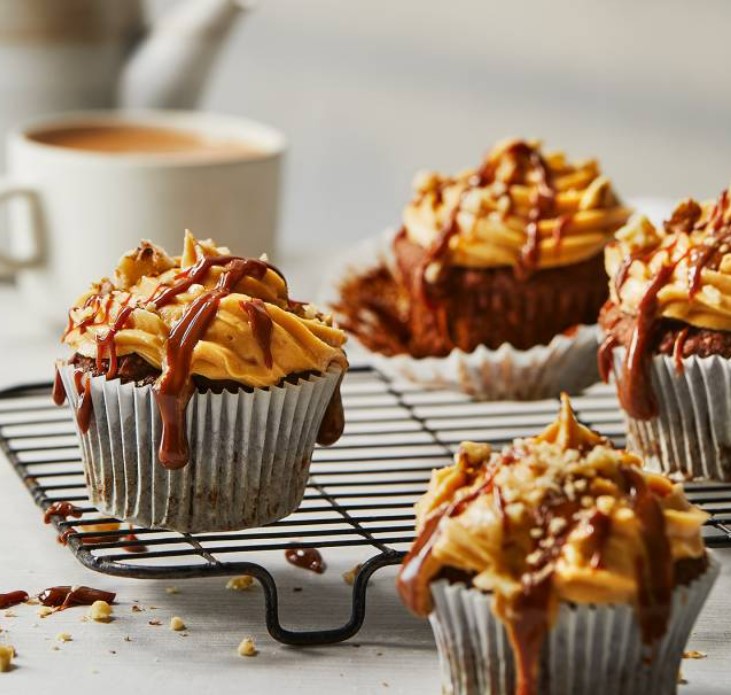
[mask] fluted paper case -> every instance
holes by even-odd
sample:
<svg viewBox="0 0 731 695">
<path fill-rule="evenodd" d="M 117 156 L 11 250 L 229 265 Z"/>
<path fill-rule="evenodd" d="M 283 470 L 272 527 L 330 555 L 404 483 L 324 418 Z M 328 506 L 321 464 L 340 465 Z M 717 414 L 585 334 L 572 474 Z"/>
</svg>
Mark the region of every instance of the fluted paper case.
<svg viewBox="0 0 731 695">
<path fill-rule="evenodd" d="M 161 420 L 151 387 L 98 377 L 91 378 L 93 414 L 88 433 L 79 433 L 86 482 L 91 502 L 103 513 L 143 526 L 187 532 L 227 531 L 266 525 L 295 511 L 303 499 L 318 428 L 343 371 L 333 366 L 326 373 L 307 377 L 293 383 L 250 391 L 193 393 L 186 412 L 190 460 L 182 470 L 166 470 L 157 457 L 161 435 Z M 67 396 L 73 407 L 78 401 L 72 366 L 64 365 L 59 368 Z"/>
</svg>

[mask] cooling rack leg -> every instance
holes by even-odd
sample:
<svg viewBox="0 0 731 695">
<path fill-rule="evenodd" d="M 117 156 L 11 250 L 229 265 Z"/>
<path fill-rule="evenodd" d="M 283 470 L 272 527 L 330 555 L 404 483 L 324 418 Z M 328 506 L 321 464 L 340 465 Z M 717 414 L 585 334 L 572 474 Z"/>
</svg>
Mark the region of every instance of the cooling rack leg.
<svg viewBox="0 0 731 695">
<path fill-rule="evenodd" d="M 355 635 L 361 628 L 365 618 L 367 585 L 372 574 L 383 567 L 400 563 L 404 553 L 389 550 L 373 557 L 364 563 L 356 577 L 353 586 L 351 615 L 347 623 L 341 627 L 323 630 L 305 631 L 293 631 L 282 627 L 279 619 L 278 596 L 277 586 L 271 574 L 263 567 L 254 565 L 247 571 L 260 582 L 265 593 L 266 609 L 266 623 L 268 631 L 273 638 L 281 643 L 293 646 L 313 646 L 337 643 L 348 639 Z"/>
</svg>

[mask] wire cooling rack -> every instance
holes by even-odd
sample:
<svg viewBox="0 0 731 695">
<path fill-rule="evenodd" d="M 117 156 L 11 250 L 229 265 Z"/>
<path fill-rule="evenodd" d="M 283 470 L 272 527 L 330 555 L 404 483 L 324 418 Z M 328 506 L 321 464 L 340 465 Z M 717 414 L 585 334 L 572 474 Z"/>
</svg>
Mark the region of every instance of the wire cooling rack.
<svg viewBox="0 0 731 695">
<path fill-rule="evenodd" d="M 448 464 L 461 440 L 488 441 L 498 447 L 517 437 L 531 436 L 554 419 L 558 402 L 474 402 L 462 393 L 425 391 L 409 384 L 392 382 L 370 366 L 354 366 L 342 384 L 347 423 L 345 434 L 335 447 L 315 449 L 308 488 L 302 505 L 294 514 L 267 527 L 229 533 L 187 534 L 134 527 L 132 540 L 127 525 L 115 530 L 98 530 L 95 525 L 116 521 L 101 517 L 89 502 L 70 411 L 51 404 L 49 383 L 25 385 L 0 391 L 0 446 L 42 511 L 56 501 L 70 501 L 84 512 L 80 519 L 52 520 L 57 532 L 67 535 L 69 550 L 88 568 L 116 576 L 167 579 L 248 574 L 257 578 L 265 590 L 267 630 L 280 642 L 295 645 L 327 644 L 345 640 L 357 633 L 364 620 L 368 578 L 381 567 L 399 563 L 414 534 L 413 504 L 425 489 L 432 469 Z M 277 584 L 265 565 L 272 555 L 291 548 L 339 548 L 360 546 L 372 550 L 370 558 L 361 566 L 353 584 L 351 614 L 347 624 L 328 630 L 295 631 L 284 628 L 279 621 Z M 703 530 L 707 545 L 731 545 L 731 484 L 693 483 L 685 487 L 690 499 L 713 515 Z M 624 425 L 612 388 L 599 384 L 572 401 L 581 420 L 622 445 L 624 441 Z"/>
</svg>

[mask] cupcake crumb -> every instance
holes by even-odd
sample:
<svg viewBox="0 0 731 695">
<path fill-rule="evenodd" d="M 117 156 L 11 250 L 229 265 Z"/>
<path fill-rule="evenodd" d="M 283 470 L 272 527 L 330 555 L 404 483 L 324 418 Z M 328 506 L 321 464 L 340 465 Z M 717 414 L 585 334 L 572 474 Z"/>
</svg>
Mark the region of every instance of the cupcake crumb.
<svg viewBox="0 0 731 695">
<path fill-rule="evenodd" d="M 706 653 L 696 650 L 687 650 L 683 652 L 683 659 L 703 659 L 707 657 Z"/>
<path fill-rule="evenodd" d="M 113 609 L 108 602 L 101 600 L 97 600 L 91 606 L 89 612 L 89 617 L 96 622 L 109 623 L 112 619 L 112 615 Z"/>
<path fill-rule="evenodd" d="M 150 619 L 152 620 L 148 621 L 148 625 L 153 626 L 159 626 L 162 624 L 160 620 L 158 619 Z"/>
<path fill-rule="evenodd" d="M 342 576 L 345 583 L 349 585 L 353 585 L 356 577 L 362 568 L 362 564 L 357 564 L 349 570 L 345 572 Z"/>
<path fill-rule="evenodd" d="M 12 666 L 12 662 L 16 655 L 14 647 L 10 645 L 0 645 L 0 672 L 6 672 L 11 670 Z"/>
<path fill-rule="evenodd" d="M 185 630 L 186 628 L 185 621 L 184 623 L 183 619 L 177 616 L 173 616 L 170 621 L 170 630 L 178 632 Z"/>
<path fill-rule="evenodd" d="M 252 657 L 257 655 L 258 651 L 256 647 L 254 639 L 251 637 L 245 637 L 241 642 L 238 648 L 238 652 L 239 656 L 244 657 Z"/>
<path fill-rule="evenodd" d="M 228 580 L 225 589 L 232 591 L 246 591 L 252 587 L 254 583 L 254 578 L 249 575 L 241 575 L 243 576 L 234 577 Z"/>
</svg>

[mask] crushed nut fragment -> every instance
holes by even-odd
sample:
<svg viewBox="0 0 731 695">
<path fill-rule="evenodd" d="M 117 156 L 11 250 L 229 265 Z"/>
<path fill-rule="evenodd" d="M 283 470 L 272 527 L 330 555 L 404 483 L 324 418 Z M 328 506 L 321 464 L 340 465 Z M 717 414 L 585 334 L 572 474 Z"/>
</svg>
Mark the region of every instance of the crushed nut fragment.
<svg viewBox="0 0 731 695">
<path fill-rule="evenodd" d="M 45 606 L 40 606 L 38 609 L 38 614 L 40 618 L 45 618 L 54 613 L 55 612 L 53 608 Z"/>
<path fill-rule="evenodd" d="M 131 608 L 132 612 L 143 612 L 144 610 L 139 605 L 135 604 L 133 604 Z"/>
<path fill-rule="evenodd" d="M 12 665 L 12 661 L 15 656 L 15 651 L 13 647 L 9 645 L 0 645 L 0 672 L 6 672 L 10 670 Z"/>
<path fill-rule="evenodd" d="M 174 595 L 179 594 L 181 593 L 179 588 L 175 586 L 165 587 L 165 591 L 167 594 Z"/>
<path fill-rule="evenodd" d="M 688 650 L 683 652 L 683 659 L 703 659 L 707 657 L 706 653 L 696 650 Z"/>
<path fill-rule="evenodd" d="M 181 631 L 186 629 L 186 626 L 183 620 L 177 616 L 173 616 L 170 621 L 170 629 L 174 631 Z"/>
<path fill-rule="evenodd" d="M 61 632 L 56 635 L 56 641 L 63 642 L 67 642 L 72 641 L 72 635 L 66 632 Z"/>
<path fill-rule="evenodd" d="M 89 613 L 89 617 L 93 620 L 99 622 L 110 622 L 112 618 L 112 608 L 106 601 L 98 600 L 91 605 Z"/>
<path fill-rule="evenodd" d="M 252 587 L 254 583 L 254 578 L 249 575 L 241 575 L 243 576 L 234 577 L 228 580 L 225 589 L 233 591 L 245 591 Z"/>
<path fill-rule="evenodd" d="M 160 620 L 158 619 L 150 619 L 152 620 L 148 621 L 148 624 L 152 626 L 159 626 L 162 624 Z"/>
<path fill-rule="evenodd" d="M 345 572 L 342 576 L 345 583 L 349 585 L 353 585 L 356 577 L 362 568 L 362 564 L 357 564 L 349 570 Z"/>
<path fill-rule="evenodd" d="M 247 657 L 256 656 L 258 653 L 255 643 L 254 639 L 250 637 L 247 637 L 243 639 L 238 648 L 238 654 L 243 657 Z"/>
</svg>

